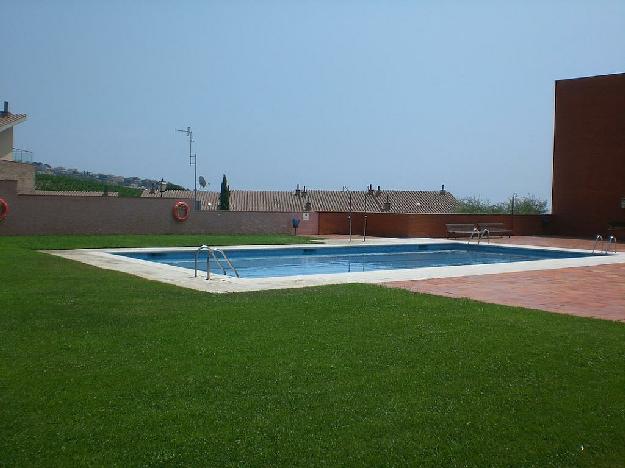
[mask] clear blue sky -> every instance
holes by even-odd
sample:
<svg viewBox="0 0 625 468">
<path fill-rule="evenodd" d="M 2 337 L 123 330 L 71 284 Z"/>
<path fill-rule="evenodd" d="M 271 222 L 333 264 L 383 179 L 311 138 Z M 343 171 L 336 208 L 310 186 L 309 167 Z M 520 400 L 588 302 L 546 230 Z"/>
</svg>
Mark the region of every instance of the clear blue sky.
<svg viewBox="0 0 625 468">
<path fill-rule="evenodd" d="M 199 172 L 218 190 L 222 172 L 227 174 L 233 189 L 293 189 L 297 183 L 313 188 L 340 189 L 344 184 L 358 190 L 370 183 L 396 189 L 438 189 L 442 183 L 457 196 L 477 195 L 499 201 L 514 192 L 550 197 L 554 79 L 625 72 L 625 1 L 519 1 L 515 2 L 365 1 L 105 1 L 4 1 L 0 8 L 3 27 L 9 31 L 0 54 L 0 100 L 9 100 L 13 111 L 29 113 L 29 120 L 16 129 L 16 145 L 35 151 L 35 160 L 97 172 L 166 179 L 188 186 L 194 185 L 184 136 L 174 130 L 191 125 L 195 133 Z"/>
</svg>

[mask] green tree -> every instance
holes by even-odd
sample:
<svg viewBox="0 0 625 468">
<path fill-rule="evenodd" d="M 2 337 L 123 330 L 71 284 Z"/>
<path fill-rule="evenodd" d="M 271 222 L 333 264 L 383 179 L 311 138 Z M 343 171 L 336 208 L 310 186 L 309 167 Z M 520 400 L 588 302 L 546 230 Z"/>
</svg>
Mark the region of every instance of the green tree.
<svg viewBox="0 0 625 468">
<path fill-rule="evenodd" d="M 99 191 L 118 192 L 119 197 L 140 197 L 142 190 L 137 188 L 133 188 L 112 184 L 108 184 L 100 181 L 83 179 L 71 176 L 36 173 L 35 186 L 36 190 L 57 191 Z"/>
<path fill-rule="evenodd" d="M 459 200 L 457 210 L 458 213 L 475 214 L 493 214 L 502 213 L 502 207 L 497 204 L 493 204 L 487 200 L 483 200 L 480 198 L 475 196 L 471 196 Z"/>
<path fill-rule="evenodd" d="M 460 200 L 458 204 L 457 213 L 478 214 L 508 214 L 512 213 L 512 196 L 506 201 L 498 203 L 492 203 L 487 200 L 483 200 L 478 197 L 467 197 Z M 534 195 L 528 194 L 527 196 L 514 198 L 514 214 L 543 214 L 547 212 L 547 201 L 540 199 Z"/>
<path fill-rule="evenodd" d="M 169 191 L 170 190 L 182 190 L 182 191 L 186 190 L 184 187 L 170 182 L 167 182 L 165 190 Z"/>
<path fill-rule="evenodd" d="M 514 203 L 514 214 L 543 214 L 547 212 L 547 201 L 540 199 L 534 195 L 528 194 L 527 196 L 521 197 L 516 197 Z M 506 206 L 507 212 L 512 212 L 512 197 L 507 201 Z"/>
<path fill-rule="evenodd" d="M 226 176 L 224 173 L 221 185 L 221 189 L 219 201 L 219 210 L 230 210 L 230 191 Z"/>
</svg>

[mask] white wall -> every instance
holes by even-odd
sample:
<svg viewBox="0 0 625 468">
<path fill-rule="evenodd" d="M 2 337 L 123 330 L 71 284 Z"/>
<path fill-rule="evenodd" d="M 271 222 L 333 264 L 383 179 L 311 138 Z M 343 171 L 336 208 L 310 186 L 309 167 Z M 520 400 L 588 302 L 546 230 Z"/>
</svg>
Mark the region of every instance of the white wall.
<svg viewBox="0 0 625 468">
<path fill-rule="evenodd" d="M 13 160 L 13 155 L 12 151 L 13 145 L 13 127 L 11 127 L 1 132 L 0 133 L 0 160 Z"/>
</svg>

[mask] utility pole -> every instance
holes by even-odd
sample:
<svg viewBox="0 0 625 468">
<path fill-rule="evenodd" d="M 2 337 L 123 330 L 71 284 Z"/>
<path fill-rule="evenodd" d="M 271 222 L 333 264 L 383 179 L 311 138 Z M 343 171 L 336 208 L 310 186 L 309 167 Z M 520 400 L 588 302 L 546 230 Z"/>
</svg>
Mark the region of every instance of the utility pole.
<svg viewBox="0 0 625 468">
<path fill-rule="evenodd" d="M 196 157 L 197 155 L 192 153 L 193 133 L 189 125 L 186 130 L 177 129 L 178 133 L 179 132 L 185 133 L 187 137 L 188 135 L 189 141 L 189 164 L 194 167 L 194 199 L 193 210 L 196 211 L 197 209 L 197 170 Z"/>
<path fill-rule="evenodd" d="M 363 242 L 367 241 L 366 240 L 367 218 L 367 197 L 368 195 L 373 196 L 373 189 L 371 184 L 370 184 L 364 194 L 364 213 L 363 234 Z"/>
<path fill-rule="evenodd" d="M 364 208 L 363 229 L 363 242 L 367 241 L 366 240 L 366 236 L 367 218 L 367 201 L 368 187 L 364 194 Z"/>
<path fill-rule="evenodd" d="M 347 186 L 344 185 L 342 191 L 343 189 L 343 192 L 347 191 L 348 193 L 348 214 L 349 236 L 349 241 L 351 244 L 352 238 L 352 219 L 353 215 L 352 202 L 352 193 L 351 189 Z"/>
<path fill-rule="evenodd" d="M 352 193 L 350 189 L 349 191 L 349 217 L 348 215 L 349 223 L 349 240 L 350 244 L 352 240 L 352 220 L 353 216 L 352 199 Z"/>
<path fill-rule="evenodd" d="M 513 193 L 511 203 L 511 231 L 514 232 L 514 217 L 515 203 L 516 193 Z"/>
</svg>

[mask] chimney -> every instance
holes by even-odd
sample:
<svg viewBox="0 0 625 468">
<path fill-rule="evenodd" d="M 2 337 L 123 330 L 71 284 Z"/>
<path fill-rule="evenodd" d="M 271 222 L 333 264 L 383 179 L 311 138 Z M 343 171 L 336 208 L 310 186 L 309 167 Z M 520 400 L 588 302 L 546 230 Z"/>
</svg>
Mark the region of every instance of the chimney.
<svg viewBox="0 0 625 468">
<path fill-rule="evenodd" d="M 447 192 L 445 190 L 445 186 L 444 183 L 441 187 L 440 194 L 443 195 Z"/>
<path fill-rule="evenodd" d="M 386 199 L 386 200 L 384 203 L 383 210 L 388 212 L 389 210 L 390 212 L 391 205 L 388 193 Z"/>
<path fill-rule="evenodd" d="M 2 114 L 2 116 L 8 116 L 9 114 L 9 105 L 8 101 L 4 101 L 4 106 Z"/>
<path fill-rule="evenodd" d="M 301 191 L 299 187 L 299 185 L 298 183 L 295 191 L 295 195 L 299 197 L 301 193 Z"/>
</svg>

